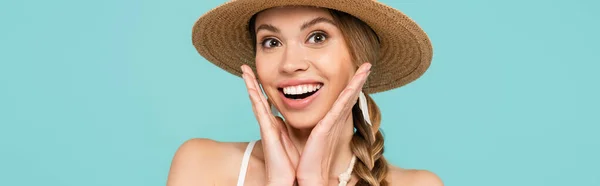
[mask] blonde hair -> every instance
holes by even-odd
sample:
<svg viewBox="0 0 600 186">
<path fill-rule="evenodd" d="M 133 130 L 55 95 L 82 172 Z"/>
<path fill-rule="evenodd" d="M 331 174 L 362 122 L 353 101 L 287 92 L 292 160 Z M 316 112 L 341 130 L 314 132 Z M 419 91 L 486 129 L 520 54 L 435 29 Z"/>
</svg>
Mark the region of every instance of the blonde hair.
<svg viewBox="0 0 600 186">
<path fill-rule="evenodd" d="M 350 146 L 352 151 L 357 157 L 357 161 L 354 167 L 354 173 L 359 179 L 357 186 L 387 186 L 388 184 L 385 179 L 388 172 L 388 166 L 387 162 L 383 156 L 384 148 L 384 139 L 380 130 L 381 114 L 378 107 L 370 96 L 366 94 L 367 102 L 372 126 L 367 124 L 357 103 L 353 106 L 352 113 L 354 126 L 356 130 L 352 138 Z M 354 62 L 357 67 L 364 62 L 368 62 L 375 64 L 378 57 L 380 45 L 377 35 L 368 25 L 359 19 L 346 13 L 334 10 L 329 10 L 334 20 L 338 25 L 345 39 Z"/>
</svg>

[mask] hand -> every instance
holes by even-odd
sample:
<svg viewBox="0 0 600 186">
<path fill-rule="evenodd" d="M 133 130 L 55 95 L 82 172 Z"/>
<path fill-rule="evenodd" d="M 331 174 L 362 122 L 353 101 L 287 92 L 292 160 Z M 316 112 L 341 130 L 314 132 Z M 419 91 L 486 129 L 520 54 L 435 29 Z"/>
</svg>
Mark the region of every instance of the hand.
<svg viewBox="0 0 600 186">
<path fill-rule="evenodd" d="M 344 129 L 345 122 L 351 113 L 351 109 L 356 102 L 364 84 L 370 72 L 371 65 L 368 63 L 361 65 L 348 85 L 340 94 L 330 110 L 324 117 L 313 129 L 306 143 L 300 158 L 296 176 L 300 185 L 328 185 L 329 177 L 329 172 L 335 152 L 334 153 L 335 146 L 338 142 L 340 132 Z"/>
<path fill-rule="evenodd" d="M 243 65 L 242 68 L 243 74 L 242 76 L 245 82 L 252 104 L 253 111 L 259 123 L 262 142 L 265 160 L 265 164 L 267 177 L 267 185 L 275 185 L 279 186 L 284 185 L 293 185 L 296 180 L 295 170 L 299 160 L 299 154 L 289 137 L 286 126 L 280 117 L 276 117 L 271 114 L 269 105 L 265 98 L 260 90 L 258 83 L 252 71 L 247 65 Z"/>
</svg>

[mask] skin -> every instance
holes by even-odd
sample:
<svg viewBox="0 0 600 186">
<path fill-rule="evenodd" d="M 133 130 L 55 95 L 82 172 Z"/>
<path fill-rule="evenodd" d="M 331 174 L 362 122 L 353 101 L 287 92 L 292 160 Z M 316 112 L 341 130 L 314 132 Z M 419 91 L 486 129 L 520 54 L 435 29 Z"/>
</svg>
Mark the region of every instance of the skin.
<svg viewBox="0 0 600 186">
<path fill-rule="evenodd" d="M 358 68 L 352 63 L 349 51 L 339 29 L 327 20 L 333 20 L 326 10 L 306 7 L 282 7 L 268 10 L 259 14 L 256 19 L 257 49 L 256 55 L 257 77 L 247 65 L 241 67 L 244 72 L 243 76 L 256 118 L 260 126 L 261 138 L 253 150 L 246 176 L 245 185 L 293 185 L 295 180 L 300 185 L 337 185 L 338 175 L 345 171 L 352 156 L 349 146 L 353 131 L 351 108 L 356 102 L 360 91 L 370 71 L 370 64 L 366 62 Z M 210 139 L 191 139 L 184 143 L 177 151 L 173 160 L 168 179 L 167 186 L 216 185 L 236 185 L 241 162 L 247 143 L 218 142 Z M 286 108 L 277 86 L 283 81 L 304 78 L 318 81 L 323 84 L 318 95 L 307 108 L 300 109 Z M 443 185 L 439 177 L 429 171 L 421 170 L 407 170 L 391 165 L 387 178 L 390 185 L 433 186 Z M 273 103 L 286 119 L 285 121 L 271 114 L 267 99 Z M 354 176 L 347 185 L 355 185 L 358 179 Z M 325 18 L 308 25 L 302 27 L 316 18 Z M 260 84 L 264 90 L 266 97 L 261 93 Z"/>
</svg>

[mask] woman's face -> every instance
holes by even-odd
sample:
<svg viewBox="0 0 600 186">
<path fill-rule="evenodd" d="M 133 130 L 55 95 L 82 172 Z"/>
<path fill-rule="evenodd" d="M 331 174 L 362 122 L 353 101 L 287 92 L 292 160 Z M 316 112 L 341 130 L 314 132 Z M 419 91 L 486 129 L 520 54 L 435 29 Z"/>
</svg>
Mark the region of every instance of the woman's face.
<svg viewBox="0 0 600 186">
<path fill-rule="evenodd" d="M 308 7 L 281 7 L 267 10 L 257 15 L 255 23 L 256 39 L 256 64 L 259 81 L 271 102 L 275 104 L 284 117 L 287 123 L 295 128 L 312 128 L 317 122 L 321 120 L 330 109 L 338 96 L 351 79 L 355 72 L 355 67 L 341 31 L 335 24 L 332 17 L 327 10 Z"/>
</svg>

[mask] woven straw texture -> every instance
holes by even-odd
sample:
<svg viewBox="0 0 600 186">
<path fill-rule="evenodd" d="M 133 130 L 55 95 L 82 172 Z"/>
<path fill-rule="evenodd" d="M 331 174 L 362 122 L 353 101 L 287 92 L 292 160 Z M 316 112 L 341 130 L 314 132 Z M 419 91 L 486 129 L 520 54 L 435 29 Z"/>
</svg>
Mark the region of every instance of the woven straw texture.
<svg viewBox="0 0 600 186">
<path fill-rule="evenodd" d="M 431 43 L 427 35 L 416 23 L 403 13 L 393 8 L 373 0 L 233 0 L 211 10 L 197 20 L 193 27 L 192 34 L 192 42 L 199 54 L 212 63 L 232 74 L 241 77 L 240 65 L 247 64 L 255 71 L 253 45 L 248 30 L 248 22 L 253 15 L 265 9 L 281 6 L 296 5 L 313 6 L 334 9 L 348 13 L 364 21 L 375 31 L 381 41 L 381 47 L 378 61 L 372 63 L 371 73 L 363 88 L 364 92 L 370 94 L 385 91 L 403 86 L 419 78 L 427 69 L 430 65 L 433 51 Z"/>
</svg>

